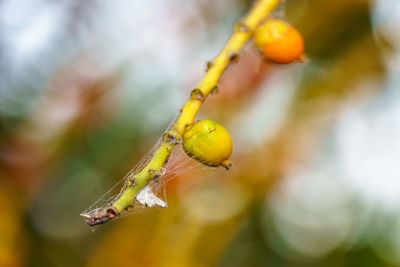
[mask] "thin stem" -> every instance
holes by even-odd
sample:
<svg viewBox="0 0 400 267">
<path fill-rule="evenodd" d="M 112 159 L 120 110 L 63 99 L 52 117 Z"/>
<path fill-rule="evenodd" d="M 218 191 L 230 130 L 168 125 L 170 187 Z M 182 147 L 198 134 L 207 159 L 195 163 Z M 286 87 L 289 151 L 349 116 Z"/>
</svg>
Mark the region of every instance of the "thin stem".
<svg viewBox="0 0 400 267">
<path fill-rule="evenodd" d="M 82 215 L 86 218 L 88 225 L 95 225 L 107 222 L 107 221 L 116 217 L 126 210 L 130 209 L 133 205 L 136 195 L 147 185 L 153 180 L 160 176 L 165 165 L 168 160 L 175 145 L 179 143 L 186 128 L 193 123 L 200 108 L 210 93 L 217 89 L 221 76 L 230 64 L 237 60 L 239 53 L 242 48 L 249 40 L 258 26 L 272 11 L 280 2 L 280 0 L 258 0 L 254 4 L 247 16 L 241 21 L 235 25 L 233 33 L 223 49 L 213 61 L 208 64 L 208 69 L 203 79 L 197 88 L 192 90 L 190 97 L 181 109 L 179 116 L 172 126 L 164 134 L 161 145 L 155 151 L 146 165 L 137 173 L 133 173 L 128 176 L 119 194 L 104 208 L 96 211 L 91 214 Z"/>
</svg>

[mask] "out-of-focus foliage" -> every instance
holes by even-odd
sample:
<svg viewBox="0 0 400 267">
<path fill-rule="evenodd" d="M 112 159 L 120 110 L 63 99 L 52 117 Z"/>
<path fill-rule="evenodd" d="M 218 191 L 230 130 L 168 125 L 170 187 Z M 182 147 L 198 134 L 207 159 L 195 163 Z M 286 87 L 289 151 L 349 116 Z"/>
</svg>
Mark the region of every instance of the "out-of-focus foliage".
<svg viewBox="0 0 400 267">
<path fill-rule="evenodd" d="M 222 79 L 218 94 L 207 100 L 199 117 L 222 122 L 234 137 L 234 167 L 230 170 L 187 170 L 167 184 L 169 209 L 155 210 L 128 216 L 101 227 L 92 233 L 78 215 L 122 178 L 151 147 L 174 116 L 190 91 L 202 77 L 206 60 L 217 54 L 230 34 L 232 25 L 248 8 L 250 1 L 204 0 L 189 1 L 73 0 L 2 0 L 0 4 L 0 206 L 0 266 L 158 266 L 218 266 L 222 267 L 267 266 L 400 266 L 400 2 L 396 0 L 288 0 L 273 15 L 286 19 L 305 36 L 308 63 L 285 66 L 265 63 L 251 44 L 241 53 L 239 62 L 230 67 Z"/>
</svg>

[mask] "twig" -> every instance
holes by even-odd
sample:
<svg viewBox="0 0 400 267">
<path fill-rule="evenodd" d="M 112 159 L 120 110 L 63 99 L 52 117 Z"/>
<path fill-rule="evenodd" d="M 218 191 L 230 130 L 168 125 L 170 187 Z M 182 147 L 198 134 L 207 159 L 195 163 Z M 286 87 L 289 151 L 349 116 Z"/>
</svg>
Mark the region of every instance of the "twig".
<svg viewBox="0 0 400 267">
<path fill-rule="evenodd" d="M 197 88 L 193 89 L 189 98 L 180 111 L 179 116 L 172 126 L 164 133 L 161 144 L 156 150 L 148 162 L 138 173 L 134 173 L 128 176 L 119 194 L 105 207 L 83 215 L 90 226 L 101 224 L 119 216 L 123 212 L 130 209 L 133 205 L 136 196 L 152 181 L 158 178 L 162 173 L 163 168 L 168 160 L 175 145 L 179 143 L 186 128 L 193 123 L 198 112 L 201 106 L 211 92 L 216 90 L 222 75 L 229 65 L 237 60 L 240 51 L 244 45 L 248 42 L 257 26 L 265 19 L 280 2 L 280 0 L 258 0 L 254 4 L 247 16 L 235 25 L 233 33 L 220 54 L 207 64 L 207 71 L 203 79 Z"/>
</svg>

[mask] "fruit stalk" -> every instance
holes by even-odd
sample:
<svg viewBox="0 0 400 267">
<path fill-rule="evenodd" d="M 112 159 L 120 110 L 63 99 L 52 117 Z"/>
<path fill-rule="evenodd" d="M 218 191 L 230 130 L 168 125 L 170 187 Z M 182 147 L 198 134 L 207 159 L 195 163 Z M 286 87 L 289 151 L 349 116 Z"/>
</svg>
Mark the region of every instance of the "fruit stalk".
<svg viewBox="0 0 400 267">
<path fill-rule="evenodd" d="M 240 51 L 252 36 L 255 30 L 261 23 L 274 9 L 280 2 L 280 0 L 259 0 L 254 3 L 252 8 L 248 14 L 239 22 L 235 25 L 233 33 L 223 49 L 212 61 L 208 63 L 206 74 L 198 87 L 192 91 L 190 97 L 181 109 L 179 116 L 172 126 L 164 133 L 161 145 L 156 150 L 146 165 L 137 173 L 131 174 L 126 178 L 125 183 L 120 192 L 110 203 L 103 208 L 95 211 L 90 214 L 83 214 L 87 222 L 91 226 L 104 223 L 116 217 L 131 207 L 140 191 L 148 185 L 152 181 L 160 176 L 165 165 L 173 149 L 181 140 L 186 128 L 193 123 L 200 108 L 210 93 L 217 90 L 221 76 L 230 64 L 237 60 Z"/>
</svg>

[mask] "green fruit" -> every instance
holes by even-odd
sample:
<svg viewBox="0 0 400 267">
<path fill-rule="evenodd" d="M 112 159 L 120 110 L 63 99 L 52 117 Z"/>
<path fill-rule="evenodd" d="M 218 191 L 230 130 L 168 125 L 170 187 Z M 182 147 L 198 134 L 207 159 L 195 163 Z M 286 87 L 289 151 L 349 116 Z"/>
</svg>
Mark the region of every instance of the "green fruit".
<svg viewBox="0 0 400 267">
<path fill-rule="evenodd" d="M 202 120 L 193 124 L 183 135 L 183 147 L 187 155 L 206 165 L 215 167 L 222 166 L 228 169 L 232 165 L 229 159 L 232 153 L 233 145 L 232 139 L 228 131 L 221 125 L 211 120 Z"/>
</svg>

